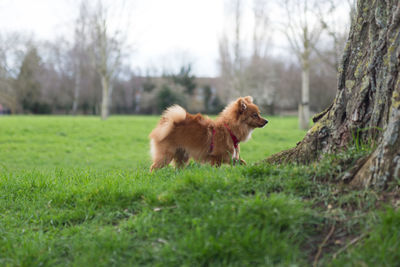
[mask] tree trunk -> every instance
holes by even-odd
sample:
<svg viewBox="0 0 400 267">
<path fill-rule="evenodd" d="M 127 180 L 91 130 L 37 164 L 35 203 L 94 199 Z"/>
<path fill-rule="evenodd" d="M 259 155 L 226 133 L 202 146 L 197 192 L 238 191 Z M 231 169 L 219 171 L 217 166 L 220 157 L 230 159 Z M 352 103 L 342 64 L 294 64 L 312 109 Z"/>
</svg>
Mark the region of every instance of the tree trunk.
<svg viewBox="0 0 400 267">
<path fill-rule="evenodd" d="M 105 75 L 104 74 L 101 78 L 102 91 L 102 95 L 101 114 L 101 118 L 104 120 L 108 118 L 109 112 L 109 108 L 110 90 L 110 82 L 107 76 Z"/>
<path fill-rule="evenodd" d="M 310 112 L 309 105 L 309 100 L 310 82 L 309 84 L 310 77 L 310 73 L 309 60 L 310 59 L 307 58 L 303 59 L 303 61 L 302 66 L 303 64 L 302 71 L 302 87 L 301 102 L 299 105 L 299 125 L 300 129 L 309 129 Z"/>
<path fill-rule="evenodd" d="M 301 53 L 301 58 L 300 58 L 302 70 L 302 79 L 301 98 L 301 102 L 299 106 L 299 115 L 298 113 L 299 121 L 299 125 L 300 129 L 304 129 L 305 130 L 309 129 L 310 111 L 309 105 L 310 83 L 310 64 L 311 46 L 310 48 L 311 42 L 311 35 L 308 29 L 308 25 L 306 22 L 306 25 L 302 27 L 303 35 L 303 49 L 304 49 Z M 307 10 L 307 1 L 306 1 L 304 10 Z M 307 16 L 306 14 L 303 15 Z"/>
<path fill-rule="evenodd" d="M 79 100 L 81 85 L 81 72 L 79 67 L 78 66 L 78 71 L 76 72 L 74 88 L 73 102 L 72 109 L 72 114 L 75 115 L 76 115 L 78 110 Z"/>
<path fill-rule="evenodd" d="M 400 67 L 400 3 L 396 0 L 377 1 L 373 0 L 358 1 L 356 17 L 353 21 L 339 71 L 338 86 L 337 94 L 331 106 L 313 118 L 315 124 L 307 133 L 303 140 L 294 148 L 279 153 L 266 160 L 273 163 L 292 162 L 307 163 L 319 159 L 325 152 L 333 153 L 348 146 L 356 140 L 371 144 L 375 149 L 371 154 L 360 160 L 350 168 L 345 177 L 353 186 L 372 186 L 383 190 L 392 180 L 400 178 L 400 78 L 398 74 Z"/>
</svg>

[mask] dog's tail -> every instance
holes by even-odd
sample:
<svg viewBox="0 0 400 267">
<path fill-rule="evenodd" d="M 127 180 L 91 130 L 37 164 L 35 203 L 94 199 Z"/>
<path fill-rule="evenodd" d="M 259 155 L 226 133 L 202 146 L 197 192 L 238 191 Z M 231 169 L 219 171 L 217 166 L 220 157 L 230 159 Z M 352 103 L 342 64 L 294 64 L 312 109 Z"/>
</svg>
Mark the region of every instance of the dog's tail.
<svg viewBox="0 0 400 267">
<path fill-rule="evenodd" d="M 182 121 L 185 120 L 186 116 L 186 112 L 181 106 L 177 105 L 173 105 L 164 111 L 162 115 L 161 119 L 158 125 L 150 134 L 150 138 L 153 140 L 157 141 L 161 141 L 168 136 L 168 135 L 172 130 L 174 126 L 174 124 Z"/>
</svg>

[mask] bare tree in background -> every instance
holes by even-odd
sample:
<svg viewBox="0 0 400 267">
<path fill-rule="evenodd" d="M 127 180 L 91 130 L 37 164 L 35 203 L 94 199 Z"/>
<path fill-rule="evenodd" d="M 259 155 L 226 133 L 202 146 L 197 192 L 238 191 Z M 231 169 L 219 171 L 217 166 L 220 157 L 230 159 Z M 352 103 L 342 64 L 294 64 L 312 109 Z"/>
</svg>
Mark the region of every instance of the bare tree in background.
<svg viewBox="0 0 400 267">
<path fill-rule="evenodd" d="M 219 52 L 220 56 L 219 61 L 221 75 L 224 85 L 225 96 L 228 98 L 224 100 L 227 102 L 239 96 L 244 94 L 244 90 L 246 85 L 243 70 L 243 64 L 244 62 L 242 49 L 243 43 L 241 35 L 242 28 L 243 10 L 244 0 L 229 0 L 226 4 L 228 11 L 228 17 L 232 19 L 233 31 L 231 35 L 229 30 L 223 34 L 219 41 Z"/>
<path fill-rule="evenodd" d="M 299 126 L 303 129 L 308 129 L 309 125 L 310 115 L 309 98 L 310 100 L 310 60 L 312 49 L 319 40 L 322 30 L 320 24 L 316 22 L 315 14 L 313 14 L 312 9 L 318 4 L 316 0 L 283 0 L 283 5 L 286 15 L 286 19 L 284 32 L 291 47 L 291 48 L 297 57 L 300 63 L 302 71 L 302 78 L 301 101 L 299 105 Z"/>
<path fill-rule="evenodd" d="M 231 55 L 230 50 L 228 39 L 226 35 L 223 35 L 219 40 L 218 46 L 219 50 L 219 57 L 218 62 L 222 88 L 224 100 L 226 102 L 230 101 L 229 96 L 228 96 L 233 87 L 232 82 L 233 70 L 232 72 L 233 67 L 233 63 L 231 59 Z"/>
<path fill-rule="evenodd" d="M 11 33 L 6 35 L 0 35 L 0 104 L 4 105 L 10 109 L 11 113 L 15 113 L 21 110 L 21 108 L 18 103 L 18 97 L 17 92 L 14 87 L 14 79 L 18 76 L 19 70 L 23 60 L 26 48 L 26 44 L 29 38 L 18 33 Z"/>
<path fill-rule="evenodd" d="M 270 22 L 268 6 L 267 7 L 268 0 L 253 0 L 253 9 L 252 9 L 254 17 L 253 38 L 253 57 L 262 57 L 266 55 L 268 48 L 269 44 Z"/>
<path fill-rule="evenodd" d="M 319 42 L 314 44 L 312 48 L 314 53 L 311 57 L 310 90 L 310 109 L 319 112 L 328 107 L 334 98 L 336 91 L 337 75 L 347 38 L 352 18 L 355 14 L 354 9 L 354 0 L 326 0 L 318 4 L 314 9 L 317 21 L 321 26 L 323 30 Z"/>
<path fill-rule="evenodd" d="M 97 72 L 100 77 L 102 90 L 101 113 L 101 119 L 107 119 L 109 112 L 111 101 L 111 97 L 113 89 L 113 79 L 117 76 L 122 64 L 122 56 L 127 47 L 127 30 L 129 25 L 126 23 L 123 24 L 121 20 L 129 15 L 125 13 L 130 10 L 126 5 L 126 1 L 119 1 L 109 2 L 99 0 L 95 6 L 93 14 L 91 16 L 92 29 L 91 30 L 93 44 L 94 58 L 94 62 Z M 111 27 L 111 19 L 120 21 Z"/>
<path fill-rule="evenodd" d="M 242 12 L 243 6 L 243 0 L 232 0 L 232 4 L 234 15 L 234 25 L 235 29 L 234 42 L 234 66 L 236 70 L 240 70 L 242 65 L 242 60 L 241 33 Z"/>
<path fill-rule="evenodd" d="M 253 0 L 253 6 L 252 10 L 254 19 L 254 23 L 252 37 L 252 54 L 246 66 L 246 75 L 247 85 L 249 92 L 255 99 L 258 104 L 266 111 L 270 114 L 274 114 L 274 105 L 276 94 L 276 88 L 274 84 L 276 77 L 275 68 L 273 67 L 274 61 L 268 54 L 268 49 L 271 45 L 269 40 L 271 31 L 268 4 L 268 0 Z"/>
<path fill-rule="evenodd" d="M 76 115 L 77 113 L 79 103 L 81 87 L 82 87 L 82 78 L 83 66 L 86 59 L 88 43 L 88 36 L 87 38 L 88 30 L 88 23 L 89 25 L 88 16 L 88 5 L 87 1 L 83 0 L 80 4 L 79 9 L 79 14 L 75 22 L 74 40 L 73 55 L 74 53 L 73 62 L 74 82 L 74 86 L 72 108 L 72 114 Z"/>
<path fill-rule="evenodd" d="M 267 6 L 268 0 L 252 0 L 253 27 L 251 35 L 247 36 L 243 34 L 243 26 L 244 14 L 246 11 L 246 1 L 242 0 L 232 0 L 227 2 L 227 16 L 232 26 L 227 28 L 219 42 L 219 62 L 222 81 L 226 97 L 225 102 L 246 94 L 253 95 L 258 104 L 265 107 L 270 106 L 274 99 L 274 89 L 272 82 L 275 75 L 267 53 L 271 28 L 270 27 L 269 13 Z"/>
<path fill-rule="evenodd" d="M 323 49 L 317 46 L 312 47 L 318 56 L 318 58 L 330 67 L 337 73 L 340 61 L 348 35 L 348 29 L 350 28 L 350 24 L 355 15 L 355 0 L 328 0 L 323 4 L 321 4 L 316 7 L 316 14 L 319 22 L 324 32 L 331 41 L 332 48 L 325 49 L 325 44 Z M 342 14 L 340 14 L 340 8 L 349 8 L 348 19 L 344 19 Z"/>
</svg>

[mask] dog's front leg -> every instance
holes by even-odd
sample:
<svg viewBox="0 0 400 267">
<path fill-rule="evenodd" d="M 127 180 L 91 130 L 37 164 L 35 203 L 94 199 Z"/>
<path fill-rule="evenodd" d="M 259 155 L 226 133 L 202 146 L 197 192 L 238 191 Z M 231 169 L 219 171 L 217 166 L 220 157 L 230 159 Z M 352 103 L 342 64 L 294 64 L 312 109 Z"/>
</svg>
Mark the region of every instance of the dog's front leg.
<svg viewBox="0 0 400 267">
<path fill-rule="evenodd" d="M 245 161 L 244 160 L 240 158 L 240 145 L 238 145 L 236 151 L 236 155 L 234 156 L 236 156 L 234 160 L 234 163 L 237 164 L 243 165 L 247 165 Z"/>
</svg>

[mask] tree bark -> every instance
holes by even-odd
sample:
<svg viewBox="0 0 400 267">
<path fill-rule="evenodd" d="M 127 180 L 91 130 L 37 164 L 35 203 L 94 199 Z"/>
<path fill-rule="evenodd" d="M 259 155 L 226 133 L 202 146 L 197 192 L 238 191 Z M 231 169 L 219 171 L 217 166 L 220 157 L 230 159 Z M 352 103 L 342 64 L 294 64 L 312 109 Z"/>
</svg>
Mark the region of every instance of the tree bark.
<svg viewBox="0 0 400 267">
<path fill-rule="evenodd" d="M 373 0 L 358 1 L 357 8 L 357 15 L 353 21 L 339 70 L 338 87 L 337 94 L 331 106 L 313 118 L 315 124 L 307 133 L 303 140 L 294 148 L 276 154 L 265 161 L 275 163 L 289 162 L 308 163 L 318 159 L 325 153 L 334 153 L 351 145 L 354 141 L 369 143 L 375 148 L 371 154 L 360 160 L 347 171 L 346 178 L 353 186 L 370 186 L 382 189 L 386 188 L 391 181 L 400 178 L 400 78 L 398 74 L 400 67 L 400 3 L 396 0 L 377 1 Z"/>
</svg>

